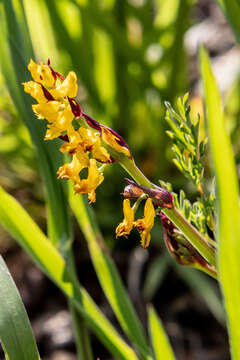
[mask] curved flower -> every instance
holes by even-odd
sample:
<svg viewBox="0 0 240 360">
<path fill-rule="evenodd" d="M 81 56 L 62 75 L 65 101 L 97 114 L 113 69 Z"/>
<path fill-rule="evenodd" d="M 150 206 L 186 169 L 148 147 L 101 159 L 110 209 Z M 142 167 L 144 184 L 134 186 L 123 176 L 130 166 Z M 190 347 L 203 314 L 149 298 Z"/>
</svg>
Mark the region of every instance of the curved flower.
<svg viewBox="0 0 240 360">
<path fill-rule="evenodd" d="M 50 87 L 50 88 L 54 86 L 55 82 L 55 78 L 50 67 L 48 65 L 41 63 L 40 64 L 40 65 L 37 64 L 31 59 L 29 64 L 28 67 L 29 70 L 33 79 L 44 86 Z"/>
<path fill-rule="evenodd" d="M 100 173 L 96 164 L 96 160 L 94 159 L 90 159 L 90 164 L 88 170 L 88 178 L 86 179 L 81 180 L 80 182 L 75 184 L 74 189 L 76 193 L 84 194 L 88 194 L 88 196 L 90 203 L 95 202 L 96 200 L 95 191 L 97 187 L 101 184 L 104 179 L 104 175 Z"/>
<path fill-rule="evenodd" d="M 134 217 L 134 210 L 131 208 L 130 201 L 129 199 L 124 199 L 123 204 L 123 208 L 124 218 L 122 222 L 117 226 L 116 231 L 116 235 L 117 237 L 122 236 L 128 236 L 130 233 L 133 227 Z"/>
<path fill-rule="evenodd" d="M 73 180 L 75 184 L 80 184 L 81 180 L 79 174 L 81 170 L 89 166 L 89 158 L 83 151 L 80 155 L 80 151 L 78 154 L 73 154 L 73 157 L 71 162 L 60 167 L 57 173 L 59 176 L 59 178 L 67 179 L 71 179 Z"/>
<path fill-rule="evenodd" d="M 155 211 L 151 198 L 147 198 L 144 209 L 144 218 L 142 219 L 138 219 L 138 220 L 134 222 L 134 226 L 137 228 L 140 233 L 141 239 L 141 244 L 145 249 L 149 245 L 151 237 L 150 232 L 154 224 Z"/>
<path fill-rule="evenodd" d="M 44 94 L 41 84 L 38 83 L 33 81 L 28 81 L 30 82 L 25 82 L 23 83 L 25 92 L 30 94 L 34 99 L 38 101 L 38 103 L 46 103 L 47 101 L 47 100 Z"/>
<path fill-rule="evenodd" d="M 129 157 L 131 157 L 131 153 L 126 143 L 120 135 L 111 129 L 105 126 L 102 126 L 101 131 L 102 129 L 102 137 L 106 144 L 107 144 L 115 150 L 120 153 L 122 153 Z"/>
<path fill-rule="evenodd" d="M 77 86 L 77 77 L 75 73 L 76 72 L 70 71 L 66 78 L 61 82 L 59 81 L 56 87 L 49 91 L 52 96 L 56 99 L 58 99 L 66 97 L 72 98 L 76 96 L 77 94 L 78 87 Z"/>
</svg>

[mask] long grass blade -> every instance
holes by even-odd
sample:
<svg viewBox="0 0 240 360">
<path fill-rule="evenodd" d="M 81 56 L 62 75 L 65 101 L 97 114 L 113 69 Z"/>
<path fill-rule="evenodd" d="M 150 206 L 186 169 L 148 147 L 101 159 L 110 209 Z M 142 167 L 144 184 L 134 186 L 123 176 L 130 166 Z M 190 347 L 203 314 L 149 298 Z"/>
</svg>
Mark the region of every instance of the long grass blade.
<svg viewBox="0 0 240 360">
<path fill-rule="evenodd" d="M 39 267 L 66 295 L 72 302 L 100 340 L 103 343 L 116 359 L 137 360 L 136 356 L 132 349 L 126 344 L 114 328 L 101 312 L 84 288 L 79 285 L 76 278 L 67 266 L 63 258 L 53 245 L 46 237 L 22 207 L 15 199 L 0 188 L 0 223 L 23 248 L 29 254 L 33 260 Z"/>
<path fill-rule="evenodd" d="M 202 49 L 200 50 L 201 69 L 206 107 L 206 114 L 214 171 L 216 175 L 217 195 L 217 213 L 218 219 L 217 223 L 218 253 L 218 261 L 220 281 L 223 292 L 228 321 L 232 355 L 233 359 L 240 359 L 240 329 L 239 325 L 240 321 L 240 269 L 239 265 L 240 253 L 240 222 L 239 193 L 237 175 L 232 148 L 229 137 L 225 129 L 224 118 L 220 97 L 216 81 L 212 72 L 210 62 L 206 50 Z"/>
<path fill-rule="evenodd" d="M 34 336 L 33 335 L 30 323 L 25 309 L 20 296 L 14 282 L 2 257 L 0 255 L 0 301 L 1 305 L 0 318 L 0 339 L 4 349 L 9 359 L 14 360 L 14 359 L 21 360 L 38 360 L 40 359 Z"/>
<path fill-rule="evenodd" d="M 22 1 L 2 0 L 0 3 L 0 64 L 5 81 L 18 112 L 29 131 L 33 142 L 37 151 L 40 169 L 42 175 L 47 189 L 47 197 L 49 228 L 49 234 L 52 241 L 59 247 L 65 247 L 69 245 L 67 242 L 71 233 L 65 193 L 67 190 L 62 183 L 57 180 L 56 172 L 58 168 L 62 163 L 63 159 L 55 144 L 44 142 L 45 125 L 43 121 L 38 121 L 34 116 L 31 108 L 32 102 L 29 96 L 23 92 L 22 82 L 26 81 L 30 78 L 27 67 L 30 57 L 34 58 L 32 48 L 22 4 Z"/>
<path fill-rule="evenodd" d="M 240 39 L 240 26 L 239 22 L 240 12 L 240 4 L 239 0 L 217 0 L 217 1 L 226 17 L 239 43 Z"/>
<path fill-rule="evenodd" d="M 160 320 L 157 315 L 153 307 L 149 307 L 148 315 L 149 317 L 149 330 L 153 348 L 154 349 L 155 359 L 158 360 L 174 360 L 175 358 L 173 351 L 170 344 L 167 336 L 164 330 Z"/>
</svg>

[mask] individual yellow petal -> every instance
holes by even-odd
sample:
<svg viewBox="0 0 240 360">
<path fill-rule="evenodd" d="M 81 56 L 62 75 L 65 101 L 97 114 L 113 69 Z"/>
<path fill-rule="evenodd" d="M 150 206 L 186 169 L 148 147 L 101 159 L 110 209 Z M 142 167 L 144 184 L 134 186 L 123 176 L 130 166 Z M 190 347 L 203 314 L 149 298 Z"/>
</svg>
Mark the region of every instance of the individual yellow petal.
<svg viewBox="0 0 240 360">
<path fill-rule="evenodd" d="M 59 137 L 60 136 L 62 131 L 53 124 L 49 124 L 47 129 L 46 134 L 44 139 L 47 140 L 52 140 Z"/>
<path fill-rule="evenodd" d="M 116 231 L 116 237 L 123 236 L 128 236 L 130 233 L 132 229 L 134 220 L 134 210 L 131 208 L 130 201 L 129 199 L 124 199 L 123 204 L 123 208 L 124 218 L 122 222 L 117 226 Z"/>
<path fill-rule="evenodd" d="M 60 85 L 56 86 L 56 88 L 49 91 L 54 98 L 57 99 L 67 97 L 67 96 L 71 98 L 75 97 L 77 94 L 78 87 L 77 86 L 77 77 L 75 73 L 76 72 L 71 71 Z"/>
<path fill-rule="evenodd" d="M 72 120 L 74 119 L 74 115 L 72 114 L 70 106 L 68 105 L 69 106 L 65 106 L 63 109 L 59 108 L 58 116 L 57 117 L 54 121 L 56 127 L 57 127 L 63 131 L 68 131 L 71 127 L 72 129 Z"/>
<path fill-rule="evenodd" d="M 117 140 L 119 139 L 108 129 L 104 127 L 102 127 L 102 137 L 105 143 L 106 143 L 111 147 L 118 152 L 122 153 L 128 156 L 128 157 L 132 157 L 128 148 L 119 144 Z"/>
<path fill-rule="evenodd" d="M 141 244 L 144 249 L 148 247 L 151 239 L 151 234 L 149 232 L 145 231 L 144 231 L 140 234 L 141 238 Z"/>
<path fill-rule="evenodd" d="M 144 218 L 146 226 L 146 229 L 150 229 L 151 230 L 154 225 L 155 211 L 151 198 L 148 198 L 145 203 L 144 212 Z"/>
<path fill-rule="evenodd" d="M 105 163 L 110 162 L 111 158 L 110 155 L 107 150 L 103 147 L 97 144 L 94 144 L 92 148 L 92 155 L 97 161 Z"/>
<path fill-rule="evenodd" d="M 48 101 L 50 102 L 37 104 L 32 105 L 32 109 L 39 119 L 46 119 L 51 122 L 53 122 L 57 120 L 59 114 L 58 113 L 62 105 L 60 102 L 56 101 Z"/>
<path fill-rule="evenodd" d="M 89 167 L 91 164 L 91 162 L 86 152 L 79 146 L 78 146 L 75 153 L 77 158 L 80 163 L 81 163 L 83 169 L 84 168 Z"/>
<path fill-rule="evenodd" d="M 28 68 L 31 73 L 32 77 L 35 81 L 40 83 L 44 86 L 50 87 L 50 88 L 54 86 L 55 82 L 55 80 L 51 70 L 49 66 L 41 63 L 40 65 L 35 63 L 31 58 L 29 65 L 28 64 Z"/>
<path fill-rule="evenodd" d="M 149 245 L 151 237 L 150 232 L 154 224 L 155 211 L 151 198 L 148 198 L 145 203 L 144 212 L 144 217 L 143 219 L 139 219 L 135 221 L 134 225 L 138 230 L 140 232 L 141 238 L 141 244 L 145 249 Z"/>
<path fill-rule="evenodd" d="M 89 201 L 91 202 L 95 202 L 95 189 L 101 184 L 104 179 L 103 175 L 100 173 L 97 167 L 95 159 L 90 159 L 90 165 L 88 171 L 88 178 L 86 179 L 81 180 L 79 184 L 74 185 L 74 190 L 78 193 L 84 194 L 88 194 Z"/>
<path fill-rule="evenodd" d="M 29 93 L 32 97 L 38 101 L 38 103 L 45 103 L 47 102 L 47 98 L 46 100 L 44 93 L 40 84 L 33 81 L 28 81 L 30 82 L 25 82 L 23 83 L 24 87 L 24 91 L 27 93 Z"/>
</svg>

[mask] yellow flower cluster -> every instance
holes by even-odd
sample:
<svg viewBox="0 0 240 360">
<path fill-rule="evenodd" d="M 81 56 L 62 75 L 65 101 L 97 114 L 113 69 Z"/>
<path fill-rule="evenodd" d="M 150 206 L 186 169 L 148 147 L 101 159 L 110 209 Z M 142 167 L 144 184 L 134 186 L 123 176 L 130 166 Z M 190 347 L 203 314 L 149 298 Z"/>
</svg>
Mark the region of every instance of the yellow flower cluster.
<svg viewBox="0 0 240 360">
<path fill-rule="evenodd" d="M 144 218 L 134 221 L 134 211 L 131 207 L 129 199 L 124 199 L 123 204 L 123 208 L 124 218 L 122 222 L 117 226 L 116 231 L 116 237 L 123 236 L 128 236 L 134 226 L 140 232 L 141 240 L 141 244 L 144 248 L 148 247 L 150 242 L 151 236 L 150 232 L 154 225 L 155 210 L 151 198 L 148 198 L 145 203 L 144 212 Z"/>
<path fill-rule="evenodd" d="M 39 119 L 46 119 L 48 122 L 48 128 L 45 136 L 45 140 L 51 140 L 59 137 L 64 139 L 65 143 L 61 146 L 60 151 L 68 154 L 72 156 L 71 162 L 60 167 L 58 171 L 59 178 L 69 179 L 73 179 L 75 192 L 83 194 L 88 194 L 89 202 L 95 202 L 95 190 L 102 182 L 104 178 L 97 166 L 97 161 L 104 163 L 108 163 L 112 162 L 112 158 L 106 148 L 102 145 L 102 141 L 116 151 L 123 153 L 130 157 L 131 153 L 121 137 L 111 129 L 98 123 L 82 112 L 80 107 L 74 98 L 78 91 L 76 74 L 71 70 L 65 78 L 51 68 L 50 63 L 46 64 L 37 64 L 31 59 L 28 68 L 34 81 L 30 81 L 23 83 L 25 92 L 30 94 L 38 103 L 31 106 Z M 80 128 L 75 129 L 73 125 L 73 121 L 75 117 L 81 118 L 82 114 L 86 121 L 82 120 Z M 80 179 L 80 172 L 85 168 L 89 169 L 87 179 Z M 97 132 L 87 126 L 92 126 Z"/>
</svg>

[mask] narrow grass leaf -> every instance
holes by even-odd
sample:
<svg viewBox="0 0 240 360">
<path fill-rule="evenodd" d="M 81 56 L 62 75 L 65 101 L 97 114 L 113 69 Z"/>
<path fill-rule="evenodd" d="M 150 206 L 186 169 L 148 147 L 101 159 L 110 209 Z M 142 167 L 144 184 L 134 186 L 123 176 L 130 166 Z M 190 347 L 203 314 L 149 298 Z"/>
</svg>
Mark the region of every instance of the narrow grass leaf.
<svg viewBox="0 0 240 360">
<path fill-rule="evenodd" d="M 133 360 L 138 360 L 132 349 L 125 343 L 115 329 L 102 313 L 88 294 L 84 288 L 79 285 L 77 280 L 73 274 L 68 268 L 64 259 L 49 240 L 45 236 L 27 213 L 15 199 L 0 188 L 0 223 L 23 248 L 29 254 L 33 260 L 48 277 L 53 280 L 56 285 L 63 291 L 72 302 L 100 340 L 112 354 L 116 359 Z"/>
<path fill-rule="evenodd" d="M 30 76 L 27 67 L 29 60 L 34 57 L 23 8 L 22 1 L 2 0 L 0 3 L 0 64 L 4 78 L 10 94 L 20 116 L 30 132 L 32 140 L 36 148 L 41 172 L 47 189 L 48 221 L 50 238 L 54 243 L 60 247 L 66 246 L 71 233 L 65 193 L 67 189 L 62 182 L 58 181 L 56 173 L 58 168 L 63 162 L 62 154 L 58 150 L 56 144 L 44 141 L 45 125 L 44 121 L 37 120 L 32 111 L 32 100 L 29 95 L 25 94 L 23 90 L 22 82 L 29 80 Z"/>
<path fill-rule="evenodd" d="M 217 1 L 226 17 L 239 43 L 240 39 L 240 25 L 239 21 L 240 13 L 240 4 L 239 0 L 217 0 Z"/>
<path fill-rule="evenodd" d="M 30 323 L 25 309 L 20 296 L 14 282 L 2 257 L 0 255 L 0 301 L 1 305 L 0 318 L 0 339 L 4 349 L 10 360 L 38 360 L 40 359 L 34 336 L 33 335 Z"/>
<path fill-rule="evenodd" d="M 85 204 L 83 197 L 75 195 L 73 191 L 69 190 L 70 196 L 70 203 L 74 213 L 87 242 L 91 258 L 97 275 L 101 285 L 110 304 L 123 329 L 134 344 L 135 343 L 139 351 L 144 358 L 151 356 L 141 324 L 131 303 L 127 293 L 124 287 L 115 265 L 104 247 L 104 241 L 97 227 L 96 222 L 89 206 Z"/>
<path fill-rule="evenodd" d="M 218 258 L 219 276 L 224 298 L 228 321 L 232 355 L 233 359 L 240 359 L 240 324 L 240 269 L 239 265 L 240 253 L 240 224 L 239 193 L 237 175 L 231 143 L 225 128 L 224 118 L 218 88 L 214 77 L 206 50 L 202 49 L 200 50 L 201 69 L 206 107 L 206 114 L 210 144 L 214 168 L 214 172 L 216 175 L 217 197 L 217 218 Z"/>
<path fill-rule="evenodd" d="M 152 306 L 150 306 L 149 309 L 148 313 L 149 325 L 149 330 L 153 348 L 154 349 L 155 359 L 158 360 L 174 360 L 175 358 L 174 354 L 166 334 L 161 323 L 161 322 Z"/>
</svg>

